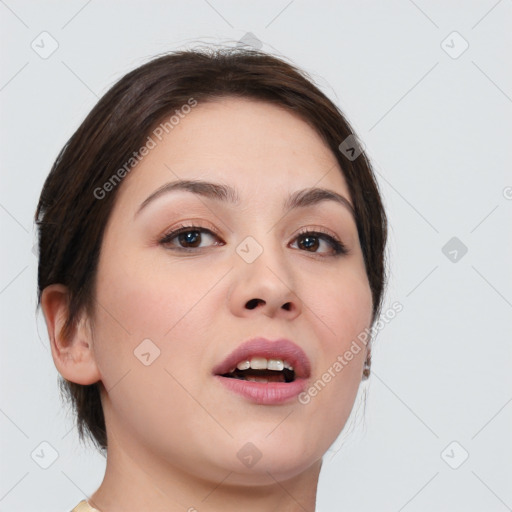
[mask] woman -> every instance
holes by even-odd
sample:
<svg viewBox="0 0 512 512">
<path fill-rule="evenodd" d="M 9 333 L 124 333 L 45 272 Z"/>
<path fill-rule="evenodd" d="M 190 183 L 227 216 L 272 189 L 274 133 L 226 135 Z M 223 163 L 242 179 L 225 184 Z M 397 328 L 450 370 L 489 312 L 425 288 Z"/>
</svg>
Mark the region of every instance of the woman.
<svg viewBox="0 0 512 512">
<path fill-rule="evenodd" d="M 344 116 L 307 76 L 281 59 L 245 48 L 210 51 L 184 51 L 161 56 L 126 75 L 106 93 L 61 151 L 44 185 L 36 213 L 39 235 L 38 297 L 46 319 L 53 359 L 75 409 L 80 437 L 88 434 L 107 457 L 106 475 L 96 492 L 78 505 L 74 511 L 228 511 L 313 510 L 323 455 L 341 432 L 349 416 L 361 381 L 370 375 L 371 345 L 365 336 L 380 312 L 385 279 L 384 262 L 386 219 L 372 170 Z"/>
</svg>

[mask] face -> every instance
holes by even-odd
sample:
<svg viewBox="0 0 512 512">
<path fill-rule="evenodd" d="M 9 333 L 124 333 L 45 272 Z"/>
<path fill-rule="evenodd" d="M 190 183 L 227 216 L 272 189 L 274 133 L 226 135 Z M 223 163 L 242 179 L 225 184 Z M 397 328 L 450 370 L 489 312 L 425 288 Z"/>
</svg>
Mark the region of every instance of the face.
<svg viewBox="0 0 512 512">
<path fill-rule="evenodd" d="M 266 103 L 241 99 L 226 99 L 198 105 L 159 141 L 123 181 L 104 235 L 97 276 L 97 305 L 93 325 L 93 349 L 105 391 L 102 395 L 108 431 L 132 454 L 137 453 L 209 479 L 231 471 L 241 481 L 264 481 L 269 471 L 276 479 L 292 477 L 319 461 L 345 425 L 359 388 L 366 351 L 363 347 L 341 366 L 340 359 L 360 333 L 371 324 L 372 300 L 347 186 L 334 155 L 310 126 L 288 111 Z M 263 348 L 281 339 L 291 342 L 278 345 L 284 360 L 296 358 L 294 382 L 275 384 L 285 372 L 271 369 L 262 374 L 249 370 L 238 379 L 217 376 L 214 371 L 241 343 L 263 337 Z M 290 396 L 274 400 L 260 390 L 265 386 L 296 386 Z M 219 187 L 178 186 L 177 182 L 211 182 Z M 262 376 L 269 384 L 245 380 Z M 250 456 L 262 456 L 256 464 L 250 464 Z M 296 362 L 301 349 L 307 361 Z M 317 381 L 317 392 L 306 393 Z M 303 193 L 317 187 L 325 192 Z M 175 185 L 163 193 L 160 188 L 169 184 Z M 306 392 L 297 397 L 299 386 Z"/>
</svg>

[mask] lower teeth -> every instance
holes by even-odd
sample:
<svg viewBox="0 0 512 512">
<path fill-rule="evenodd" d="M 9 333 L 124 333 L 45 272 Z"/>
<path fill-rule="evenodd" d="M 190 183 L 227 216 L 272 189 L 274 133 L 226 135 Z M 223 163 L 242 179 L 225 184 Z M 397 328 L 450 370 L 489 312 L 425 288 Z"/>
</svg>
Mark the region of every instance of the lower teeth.
<svg viewBox="0 0 512 512">
<path fill-rule="evenodd" d="M 249 377 L 238 375 L 236 375 L 232 377 L 238 380 L 248 381 L 255 382 L 266 383 L 270 382 L 268 378 L 260 377 Z"/>
</svg>

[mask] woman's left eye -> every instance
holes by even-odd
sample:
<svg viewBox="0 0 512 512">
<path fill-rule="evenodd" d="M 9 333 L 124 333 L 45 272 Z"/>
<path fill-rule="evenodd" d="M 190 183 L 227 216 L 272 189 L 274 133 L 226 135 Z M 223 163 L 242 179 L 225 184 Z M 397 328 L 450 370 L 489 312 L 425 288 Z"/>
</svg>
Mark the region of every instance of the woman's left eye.
<svg viewBox="0 0 512 512">
<path fill-rule="evenodd" d="M 342 242 L 331 236 L 325 233 L 313 231 L 306 231 L 298 235 L 295 243 L 298 248 L 310 252 L 322 254 L 330 253 L 333 255 L 346 254 L 348 251 Z"/>
<path fill-rule="evenodd" d="M 207 229 L 194 226 L 182 227 L 171 232 L 165 235 L 159 242 L 163 245 L 170 246 L 175 249 L 190 249 L 207 247 L 213 245 L 223 245 L 223 242 L 219 243 L 219 238 L 213 233 Z M 214 242 L 203 246 L 209 239 L 214 240 Z"/>
</svg>

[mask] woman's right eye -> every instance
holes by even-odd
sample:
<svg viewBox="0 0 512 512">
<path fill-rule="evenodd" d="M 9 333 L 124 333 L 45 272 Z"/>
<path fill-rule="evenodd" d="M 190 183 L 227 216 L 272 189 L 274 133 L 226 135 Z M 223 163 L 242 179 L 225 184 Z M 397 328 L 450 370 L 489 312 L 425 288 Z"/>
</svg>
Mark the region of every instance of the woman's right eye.
<svg viewBox="0 0 512 512">
<path fill-rule="evenodd" d="M 224 244 L 213 232 L 207 229 L 196 226 L 184 226 L 170 232 L 165 235 L 159 242 L 161 244 L 171 249 L 184 250 L 188 250 Z M 208 243 L 208 240 L 214 240 L 214 243 Z"/>
</svg>

